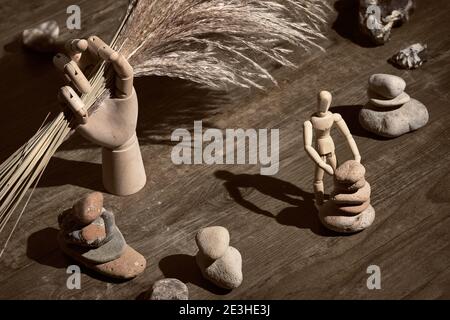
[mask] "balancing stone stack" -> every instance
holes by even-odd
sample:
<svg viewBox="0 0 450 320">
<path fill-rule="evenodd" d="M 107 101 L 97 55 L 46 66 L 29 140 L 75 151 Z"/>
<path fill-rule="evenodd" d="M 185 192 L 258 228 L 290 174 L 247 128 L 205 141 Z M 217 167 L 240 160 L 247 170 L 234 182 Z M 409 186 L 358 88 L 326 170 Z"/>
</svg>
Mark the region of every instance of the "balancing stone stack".
<svg viewBox="0 0 450 320">
<path fill-rule="evenodd" d="M 230 238 L 229 232 L 226 228 L 218 226 L 202 228 L 196 235 L 196 242 L 199 250 L 196 256 L 196 260 L 203 276 L 208 280 L 220 287 L 227 289 L 233 289 L 239 287 L 243 281 L 242 266 L 242 257 L 238 250 L 229 246 Z"/>
<path fill-rule="evenodd" d="M 397 137 L 406 133 L 419 129 L 427 123 L 429 118 L 428 112 L 425 106 L 420 102 L 412 98 L 405 92 L 406 84 L 402 78 L 393 75 L 383 74 L 375 74 L 370 77 L 368 94 L 370 100 L 360 112 L 359 117 L 360 124 L 367 130 L 378 135 L 389 138 Z"/>
<path fill-rule="evenodd" d="M 106 276 L 121 279 L 130 279 L 135 277 L 144 271 L 146 264 L 146 260 L 142 255 L 126 244 L 125 239 L 115 223 L 114 215 L 103 208 L 103 195 L 98 192 L 94 192 L 79 200 L 72 208 L 65 211 L 59 215 L 58 220 L 60 230 L 58 238 L 59 246 L 63 252 L 84 266 Z"/>
<path fill-rule="evenodd" d="M 327 228 L 337 232 L 350 233 L 357 232 L 367 228 L 373 223 L 375 216 L 375 210 L 370 204 L 370 197 L 371 189 L 369 184 L 365 179 L 365 169 L 358 161 L 350 160 L 344 163 L 336 169 L 334 179 L 334 190 L 330 199 L 320 208 L 319 213 L 320 220 Z"/>
</svg>

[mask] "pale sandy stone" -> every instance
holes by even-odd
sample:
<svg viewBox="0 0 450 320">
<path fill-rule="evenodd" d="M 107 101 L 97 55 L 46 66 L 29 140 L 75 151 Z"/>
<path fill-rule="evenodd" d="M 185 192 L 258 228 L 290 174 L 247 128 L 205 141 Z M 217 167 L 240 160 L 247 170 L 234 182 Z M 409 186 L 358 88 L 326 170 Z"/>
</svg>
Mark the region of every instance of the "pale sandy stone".
<svg viewBox="0 0 450 320">
<path fill-rule="evenodd" d="M 213 260 L 220 258 L 224 255 L 229 245 L 230 239 L 229 231 L 225 228 L 220 226 L 213 226 L 204 228 L 199 231 L 196 236 L 196 242 L 199 249 L 203 255 Z"/>
<path fill-rule="evenodd" d="M 406 86 L 406 82 L 400 77 L 394 75 L 386 74 L 372 74 L 369 79 L 369 89 L 372 91 L 385 98 L 391 99 L 395 98 L 404 92 Z"/>
<path fill-rule="evenodd" d="M 197 263 L 204 277 L 216 285 L 226 289 L 234 289 L 240 286 L 243 280 L 242 267 L 242 257 L 238 250 L 230 246 L 227 249 L 224 255 L 220 258 L 211 263 L 209 259 L 202 255 L 203 254 L 199 251 L 196 257 Z"/>
<path fill-rule="evenodd" d="M 331 201 L 327 201 L 321 208 L 319 212 L 319 217 L 322 223 L 326 227 L 331 230 L 338 232 L 345 233 L 352 233 L 356 232 L 361 231 L 369 227 L 373 222 L 375 218 L 375 210 L 371 205 L 365 210 L 358 215 L 350 216 L 336 215 L 336 209 Z"/>
</svg>

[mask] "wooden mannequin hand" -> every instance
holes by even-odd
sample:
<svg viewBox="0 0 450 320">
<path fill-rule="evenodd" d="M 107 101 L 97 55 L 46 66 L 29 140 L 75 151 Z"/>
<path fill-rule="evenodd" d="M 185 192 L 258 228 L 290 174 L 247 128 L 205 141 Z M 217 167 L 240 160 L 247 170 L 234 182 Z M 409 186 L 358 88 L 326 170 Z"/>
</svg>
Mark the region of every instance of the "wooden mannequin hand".
<svg viewBox="0 0 450 320">
<path fill-rule="evenodd" d="M 334 175 L 334 171 L 332 167 L 324 162 L 323 164 L 324 165 L 320 167 L 326 172 L 326 173 L 330 175 Z"/>
<path fill-rule="evenodd" d="M 119 53 L 113 50 L 97 37 L 93 36 L 85 40 L 71 40 L 66 45 L 66 50 L 70 58 L 63 54 L 55 55 L 54 64 L 63 71 L 65 76 L 78 91 L 85 94 L 89 93 L 92 89 L 83 71 L 88 69 L 100 59 L 110 62 L 114 70 L 115 76 L 115 86 L 111 97 L 103 101 L 96 111 L 88 116 L 83 103 L 74 89 L 69 86 L 65 86 L 60 89 L 59 96 L 60 101 L 72 111 L 78 123 L 76 130 L 85 138 L 104 148 L 115 150 L 127 145 L 135 136 L 138 113 L 138 101 L 133 85 L 133 69 L 125 58 Z"/>
</svg>

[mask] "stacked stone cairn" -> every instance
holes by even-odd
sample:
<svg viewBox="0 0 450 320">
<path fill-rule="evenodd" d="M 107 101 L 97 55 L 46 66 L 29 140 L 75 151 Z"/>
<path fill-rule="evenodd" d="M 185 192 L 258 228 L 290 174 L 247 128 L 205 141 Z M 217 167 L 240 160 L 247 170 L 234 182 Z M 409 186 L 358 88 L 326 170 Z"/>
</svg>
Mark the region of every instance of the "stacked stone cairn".
<svg viewBox="0 0 450 320">
<path fill-rule="evenodd" d="M 345 162 L 335 170 L 334 181 L 334 189 L 329 200 L 324 205 L 320 207 L 319 214 L 320 219 L 324 226 L 336 232 L 349 233 L 357 232 L 365 229 L 373 223 L 375 216 L 375 210 L 370 204 L 370 196 L 371 190 L 370 185 L 365 179 L 365 169 L 358 161 L 350 160 Z"/>
<path fill-rule="evenodd" d="M 404 91 L 406 87 L 406 82 L 401 78 L 393 75 L 385 74 L 373 74 L 369 80 L 369 87 L 368 91 L 369 101 L 359 114 L 359 122 L 363 128 L 377 135 L 389 138 L 393 138 L 418 129 L 422 127 L 428 122 L 429 116 L 427 109 L 422 103 L 417 100 L 413 99 Z"/>
<path fill-rule="evenodd" d="M 94 192 L 82 198 L 71 208 L 65 211 L 58 216 L 58 221 L 60 229 L 58 240 L 61 250 L 67 255 L 82 265 L 99 273 L 113 278 L 124 279 L 130 279 L 135 277 L 143 272 L 146 266 L 146 259 L 140 254 L 128 245 L 119 229 L 115 224 L 114 214 L 103 208 L 103 195 L 99 192 Z"/>
</svg>

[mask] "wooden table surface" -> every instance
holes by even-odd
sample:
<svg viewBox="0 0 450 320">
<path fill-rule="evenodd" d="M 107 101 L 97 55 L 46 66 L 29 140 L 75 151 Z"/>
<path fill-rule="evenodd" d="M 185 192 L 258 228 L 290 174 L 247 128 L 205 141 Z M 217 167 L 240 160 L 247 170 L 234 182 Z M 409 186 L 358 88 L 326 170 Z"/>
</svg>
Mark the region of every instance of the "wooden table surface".
<svg viewBox="0 0 450 320">
<path fill-rule="evenodd" d="M 116 220 L 128 243 L 144 255 L 148 263 L 144 274 L 129 282 L 110 281 L 83 269 L 80 290 L 68 290 L 66 267 L 73 263 L 60 252 L 56 244 L 57 214 L 90 190 L 103 190 L 101 182 L 100 149 L 79 137 L 73 137 L 56 153 L 34 194 L 12 239 L 0 262 L 0 299 L 134 299 L 150 288 L 153 282 L 164 277 L 175 277 L 188 284 L 191 299 L 358 299 L 383 299 L 450 298 L 450 181 L 449 177 L 450 141 L 449 91 L 450 85 L 450 49 L 449 24 L 450 2 L 446 0 L 418 1 L 418 8 L 410 23 L 394 31 L 390 43 L 371 49 L 353 38 L 351 2 L 342 0 L 335 3 L 324 51 L 314 50 L 292 56 L 298 69 L 271 67 L 280 85 L 266 90 L 234 90 L 227 95 L 196 88 L 182 81 L 159 78 L 137 79 L 135 84 L 140 101 L 138 134 L 148 178 L 146 188 L 132 196 L 122 198 L 106 194 L 106 206 L 116 214 Z M 107 39 L 111 37 L 126 7 L 126 1 L 48 0 L 13 2 L 0 0 L 0 93 L 1 97 L 0 160 L 4 159 L 31 137 L 49 111 L 57 112 L 56 94 L 63 81 L 51 63 L 51 56 L 24 52 L 17 37 L 22 30 L 49 19 L 57 19 L 66 38 L 97 34 Z M 302 148 L 302 124 L 316 108 L 316 93 L 323 88 L 332 92 L 334 111 L 342 114 L 347 121 L 359 147 L 372 189 L 372 204 L 376 210 L 376 220 L 370 228 L 358 234 L 343 236 L 325 230 L 320 224 L 312 200 L 313 165 Z M 258 165 L 173 165 L 170 158 L 173 145 L 169 137 L 176 128 L 193 129 L 194 120 L 203 120 L 204 126 L 215 128 L 267 128 L 280 130 L 280 171 L 274 176 L 260 176 Z M 362 130 L 357 121 L 358 112 L 366 100 L 367 78 L 374 73 L 391 73 L 403 77 L 407 83 L 407 92 L 428 107 L 430 120 L 426 127 L 394 139 L 380 139 Z M 201 277 L 194 260 L 196 249 L 194 237 L 197 230 L 208 225 L 222 225 L 230 231 L 232 245 L 242 252 L 244 281 L 241 287 L 230 292 L 215 288 Z M 417 71 L 398 70 L 386 62 L 396 51 L 416 42 L 428 43 L 431 59 Z M 65 28 L 66 7 L 72 4 L 81 5 L 82 31 L 70 32 Z M 372 264 L 381 268 L 381 290 L 368 290 L 366 269 Z M 337 155 L 341 162 L 351 157 L 348 148 L 336 130 Z M 331 180 L 326 179 L 326 189 L 331 190 Z"/>
</svg>

